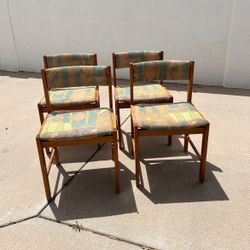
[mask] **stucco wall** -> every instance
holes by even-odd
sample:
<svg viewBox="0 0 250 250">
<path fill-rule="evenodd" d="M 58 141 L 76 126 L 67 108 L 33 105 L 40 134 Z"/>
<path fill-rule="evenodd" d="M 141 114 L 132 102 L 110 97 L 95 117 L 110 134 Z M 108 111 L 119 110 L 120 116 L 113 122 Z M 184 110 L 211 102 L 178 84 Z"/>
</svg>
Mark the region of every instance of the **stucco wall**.
<svg viewBox="0 0 250 250">
<path fill-rule="evenodd" d="M 250 88 L 250 0 L 238 0 L 234 1 L 232 17 L 231 25 L 229 33 L 228 46 L 227 51 L 225 73 L 224 82 L 223 82 L 225 86 L 229 86 L 246 88 Z"/>
<path fill-rule="evenodd" d="M 18 64 L 17 60 L 15 44 L 14 40 L 15 40 L 10 16 L 9 7 L 9 2 L 5 0 L 0 0 L 0 69 L 5 70 L 18 71 Z"/>
<path fill-rule="evenodd" d="M 165 50 L 165 59 L 191 59 L 196 60 L 195 81 L 204 84 L 221 85 L 239 87 L 250 87 L 250 82 L 247 69 L 234 61 L 243 60 L 246 65 L 250 63 L 250 58 L 245 52 L 250 46 L 249 30 L 247 24 L 250 20 L 247 10 L 249 6 L 249 0 L 143 0 L 76 0 L 72 1 L 66 0 L 0 0 L 0 29 L 1 33 L 0 50 L 0 67 L 4 70 L 38 71 L 42 66 L 42 55 L 46 54 L 66 52 L 97 52 L 99 64 L 111 64 L 111 52 L 116 51 L 141 50 Z M 125 78 L 125 71 L 119 75 Z"/>
</svg>

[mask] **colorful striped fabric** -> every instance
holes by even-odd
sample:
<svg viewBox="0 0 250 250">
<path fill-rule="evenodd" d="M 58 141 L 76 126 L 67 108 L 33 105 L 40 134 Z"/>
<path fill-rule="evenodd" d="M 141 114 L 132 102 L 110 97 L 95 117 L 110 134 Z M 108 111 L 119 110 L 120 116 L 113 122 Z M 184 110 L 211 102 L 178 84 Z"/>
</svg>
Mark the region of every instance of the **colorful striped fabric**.
<svg viewBox="0 0 250 250">
<path fill-rule="evenodd" d="M 188 80 L 189 78 L 189 72 L 190 62 L 188 61 L 152 61 L 148 62 L 134 63 L 134 81 L 142 81 L 161 80 Z"/>
<path fill-rule="evenodd" d="M 108 67 L 104 66 L 70 66 L 66 67 L 60 67 L 48 69 L 45 69 L 47 80 L 48 87 L 49 89 L 56 88 L 69 87 L 82 86 L 86 86 L 103 84 L 107 84 L 108 82 Z"/>
<path fill-rule="evenodd" d="M 111 135 L 112 131 L 113 131 L 112 114 L 110 110 L 106 108 L 100 108 L 91 110 L 68 112 L 53 112 L 49 114 L 41 131 L 40 136 L 41 139 L 50 141 L 57 140 L 64 140 L 83 139 L 99 137 Z"/>
<path fill-rule="evenodd" d="M 117 68 L 128 68 L 130 63 L 135 63 L 145 61 L 161 60 L 161 52 L 159 51 L 135 51 L 133 52 L 125 52 L 115 53 L 116 67 Z"/>
<path fill-rule="evenodd" d="M 166 88 L 160 84 L 147 84 L 149 85 L 134 86 L 134 102 L 137 103 L 148 102 L 153 101 L 151 102 L 157 101 L 161 101 L 165 100 L 166 102 L 171 100 L 173 98 L 172 96 Z M 120 87 L 116 88 L 116 99 L 118 102 L 122 102 L 126 103 L 130 102 L 130 87 Z"/>
<path fill-rule="evenodd" d="M 49 91 L 50 100 L 52 107 L 58 107 L 62 106 L 66 107 L 71 106 L 76 106 L 90 104 L 97 102 L 96 95 L 96 88 L 94 87 L 74 87 L 70 88 L 58 89 L 53 89 Z M 43 98 L 40 103 L 40 105 L 45 107 L 46 105 L 46 101 L 44 97 Z"/>
<path fill-rule="evenodd" d="M 87 53 L 85 54 L 66 54 L 52 55 L 48 55 L 46 56 L 48 64 L 48 68 L 59 67 L 65 66 L 84 65 L 96 65 L 96 54 L 91 54 Z"/>
<path fill-rule="evenodd" d="M 192 104 L 188 103 L 175 103 L 173 104 L 151 104 L 149 105 L 145 104 L 141 104 L 135 105 L 135 115 L 136 119 L 139 129 L 150 130 L 172 130 L 187 129 L 204 127 L 208 122 L 203 118 L 199 112 Z"/>
</svg>

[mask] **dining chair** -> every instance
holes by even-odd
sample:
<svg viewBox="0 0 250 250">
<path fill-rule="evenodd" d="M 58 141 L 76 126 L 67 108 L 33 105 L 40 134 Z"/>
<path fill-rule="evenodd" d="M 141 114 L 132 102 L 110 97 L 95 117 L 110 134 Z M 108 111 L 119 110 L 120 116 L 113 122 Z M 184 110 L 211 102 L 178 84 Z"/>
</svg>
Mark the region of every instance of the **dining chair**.
<svg viewBox="0 0 250 250">
<path fill-rule="evenodd" d="M 188 152 L 188 142 L 192 146 L 200 161 L 199 178 L 200 182 L 204 182 L 205 174 L 207 150 L 209 127 L 209 123 L 193 104 L 192 101 L 193 76 L 194 72 L 194 61 L 150 61 L 140 63 L 130 64 L 131 109 L 132 121 L 132 139 L 133 151 L 135 159 L 136 179 L 137 186 L 141 185 L 141 172 L 139 146 L 139 138 L 143 136 L 183 135 L 184 135 L 184 152 Z M 139 81 L 150 81 L 153 80 L 187 80 L 188 82 L 187 101 L 185 102 L 158 104 L 136 104 L 134 98 L 136 90 L 134 87 L 134 82 Z M 202 134 L 202 139 L 201 154 L 198 150 L 190 138 L 190 134 Z"/>
<path fill-rule="evenodd" d="M 44 88 L 44 93 L 48 109 L 48 113 L 40 129 L 36 138 L 38 152 L 43 179 L 46 196 L 48 201 L 52 200 L 49 181 L 49 175 L 53 160 L 56 164 L 60 164 L 60 161 L 58 153 L 58 147 L 64 147 L 72 145 L 87 144 L 97 144 L 106 142 L 112 144 L 112 157 L 114 162 L 115 174 L 115 189 L 118 194 L 120 189 L 119 182 L 118 149 L 117 142 L 117 133 L 115 117 L 112 110 L 112 91 L 111 68 L 110 66 L 71 66 L 69 67 L 60 67 L 41 70 Z M 54 111 L 51 102 L 51 97 L 49 94 L 49 90 L 58 86 L 67 87 L 76 82 L 80 86 L 106 84 L 108 85 L 110 101 L 109 99 L 110 108 L 97 108 L 82 110 L 67 111 L 63 110 L 59 111 Z M 52 149 L 48 163 L 46 164 L 44 151 L 48 148 Z"/>
<path fill-rule="evenodd" d="M 50 89 L 51 105 L 58 110 L 73 110 L 90 108 L 99 107 L 99 97 L 98 86 L 96 89 L 92 87 L 77 87 L 72 84 L 69 88 L 59 89 L 62 87 L 58 85 L 58 89 Z M 47 55 L 43 56 L 44 66 L 45 69 L 57 67 L 69 66 L 84 65 L 97 65 L 97 54 L 92 54 L 85 53 L 83 54 L 69 54 Z M 39 116 L 42 125 L 44 118 L 44 113 L 48 112 L 45 98 L 44 95 L 38 104 L 37 104 Z"/>
<path fill-rule="evenodd" d="M 135 51 L 133 52 L 125 52 L 113 53 L 112 57 L 113 61 L 113 70 L 114 88 L 115 104 L 115 108 L 117 119 L 117 124 L 119 139 L 119 147 L 121 150 L 124 146 L 122 142 L 121 124 L 120 113 L 120 109 L 130 108 L 130 86 L 123 86 L 117 83 L 116 70 L 119 69 L 129 68 L 129 63 L 135 63 L 144 61 L 163 60 L 164 56 L 164 51 Z M 140 83 L 140 85 L 134 87 L 136 91 L 135 90 L 134 101 L 136 103 L 173 103 L 173 96 L 169 93 L 168 89 L 164 86 L 162 80 L 157 83 L 147 82 Z M 171 143 L 171 137 L 169 137 L 169 146 Z"/>
</svg>

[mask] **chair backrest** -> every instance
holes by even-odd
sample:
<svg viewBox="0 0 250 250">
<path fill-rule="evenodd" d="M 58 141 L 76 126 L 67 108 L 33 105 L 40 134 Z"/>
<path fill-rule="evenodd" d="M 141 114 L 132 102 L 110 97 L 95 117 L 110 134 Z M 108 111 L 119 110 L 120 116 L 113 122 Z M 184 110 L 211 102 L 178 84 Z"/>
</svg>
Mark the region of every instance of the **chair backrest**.
<svg viewBox="0 0 250 250">
<path fill-rule="evenodd" d="M 97 54 L 83 53 L 81 54 L 63 54 L 51 55 L 47 55 L 43 56 L 44 64 L 45 69 L 49 68 L 66 66 L 87 65 L 97 65 Z"/>
<path fill-rule="evenodd" d="M 132 64 L 130 64 L 130 70 L 131 100 L 133 104 L 133 90 L 134 82 L 161 80 L 159 81 L 170 80 L 188 80 L 188 90 L 187 101 L 191 103 L 192 95 L 193 76 L 194 70 L 194 61 L 183 61 L 171 60 L 169 61 L 153 61 L 143 62 Z"/>
<path fill-rule="evenodd" d="M 59 67 L 46 69 L 42 69 L 41 72 L 42 76 L 45 95 L 46 102 L 48 106 L 50 106 L 49 93 L 48 95 L 49 90 L 57 88 L 64 88 L 80 86 L 98 86 L 102 84 L 105 84 L 109 86 L 109 95 L 110 107 L 112 110 L 112 89 L 111 70 L 111 66 L 67 66 L 63 67 Z"/>
<path fill-rule="evenodd" d="M 129 68 L 130 63 L 136 63 L 146 61 L 163 60 L 164 56 L 164 52 L 162 51 L 135 51 L 131 52 L 124 52 L 114 53 L 112 54 L 113 64 L 113 72 L 114 82 L 114 86 L 117 86 L 116 77 L 116 69 L 127 68 Z"/>
</svg>

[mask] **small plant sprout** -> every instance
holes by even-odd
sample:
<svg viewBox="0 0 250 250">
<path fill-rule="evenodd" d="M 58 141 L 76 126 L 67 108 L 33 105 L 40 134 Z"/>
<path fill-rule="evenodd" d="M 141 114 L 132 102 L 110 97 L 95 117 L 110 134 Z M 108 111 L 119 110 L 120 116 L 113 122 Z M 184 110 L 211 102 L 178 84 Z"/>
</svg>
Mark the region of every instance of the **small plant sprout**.
<svg viewBox="0 0 250 250">
<path fill-rule="evenodd" d="M 77 220 L 75 224 L 72 224 L 72 229 L 77 232 L 80 232 L 82 228 L 83 228 L 81 224 L 77 223 L 79 222 Z"/>
</svg>

